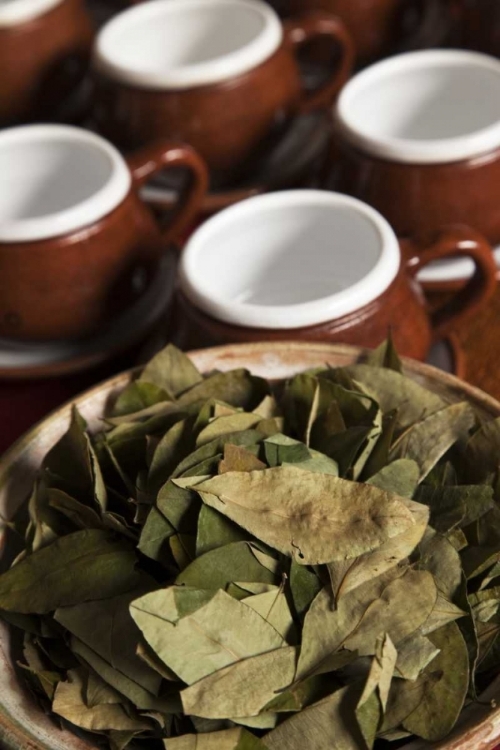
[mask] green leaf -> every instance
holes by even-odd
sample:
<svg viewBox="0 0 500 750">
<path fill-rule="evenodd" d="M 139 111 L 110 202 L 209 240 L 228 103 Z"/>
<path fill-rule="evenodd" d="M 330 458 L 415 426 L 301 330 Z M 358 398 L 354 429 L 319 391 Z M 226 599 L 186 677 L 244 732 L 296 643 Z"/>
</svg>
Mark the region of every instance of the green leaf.
<svg viewBox="0 0 500 750">
<path fill-rule="evenodd" d="M 132 381 L 120 394 L 113 407 L 112 416 L 117 417 L 134 414 L 162 402 L 171 400 L 171 394 L 153 383 L 137 381 Z"/>
<path fill-rule="evenodd" d="M 366 360 L 366 364 L 376 368 L 386 368 L 402 374 L 402 364 L 393 343 L 392 337 L 390 334 L 387 339 L 375 349 L 369 353 Z"/>
<path fill-rule="evenodd" d="M 221 590 L 217 591 L 208 602 L 189 614 L 175 619 L 175 588 L 171 588 L 149 594 L 131 604 L 131 614 L 150 646 L 161 659 L 185 682 L 189 685 L 226 666 L 242 659 L 279 648 L 282 644 L 282 636 L 259 615 L 246 605 L 236 600 Z M 240 634 L 243 626 L 245 630 L 245 638 Z"/>
<path fill-rule="evenodd" d="M 416 499 L 420 502 L 428 505 L 431 511 L 430 525 L 440 533 L 445 534 L 457 528 L 462 528 L 472 523 L 480 518 L 494 506 L 493 491 L 491 487 L 483 485 L 472 485 L 449 487 L 434 487 L 421 485 L 416 494 Z"/>
<path fill-rule="evenodd" d="M 327 475 L 308 472 L 293 466 L 284 466 L 255 472 L 231 472 L 200 483 L 195 488 L 205 503 L 222 513 L 270 546 L 304 564 L 319 564 L 346 557 L 354 557 L 381 546 L 386 540 L 399 534 L 414 524 L 412 516 L 400 499 L 376 488 L 358 484 Z"/>
<path fill-rule="evenodd" d="M 304 750 L 308 748 L 316 750 L 358 750 L 365 747 L 363 736 L 358 728 L 355 716 L 356 700 L 359 694 L 349 686 L 338 691 L 298 713 L 294 714 L 263 738 L 264 745 L 270 750 Z"/>
<path fill-rule="evenodd" d="M 156 505 L 157 509 L 163 516 L 177 533 L 194 533 L 197 525 L 199 512 L 202 505 L 198 496 L 194 491 L 186 487 L 182 487 L 170 480 L 163 485 L 157 496 Z M 199 480 L 193 480 L 193 485 Z"/>
<path fill-rule="evenodd" d="M 439 651 L 430 641 L 427 637 L 420 635 L 413 635 L 401 642 L 398 647 L 398 654 L 396 667 L 398 676 L 408 680 L 413 680 L 417 679 L 426 666 L 435 658 Z"/>
<path fill-rule="evenodd" d="M 419 569 L 428 571 L 433 575 L 438 591 L 451 601 L 455 598 L 459 589 L 462 578 L 462 568 L 460 556 L 446 537 L 436 533 L 431 529 L 427 529 L 426 533 L 419 547 L 420 558 L 416 564 Z"/>
<path fill-rule="evenodd" d="M 293 636 L 294 626 L 293 620 L 283 585 L 275 590 L 254 595 L 244 598 L 241 601 L 258 613 L 267 622 L 272 625 L 282 637 L 284 642 L 291 642 Z"/>
<path fill-rule="evenodd" d="M 489 475 L 498 471 L 500 464 L 500 418 L 483 423 L 479 428 L 472 436 L 467 443 L 465 456 L 467 476 L 468 481 L 478 483 L 486 481 Z"/>
<path fill-rule="evenodd" d="M 107 496 L 98 461 L 88 436 L 85 431 L 87 423 L 73 406 L 70 425 L 67 431 L 47 454 L 43 461 L 42 468 L 51 478 L 51 486 L 61 489 L 82 502 L 88 504 L 95 502 L 105 510 L 107 503 Z"/>
<path fill-rule="evenodd" d="M 123 540 L 117 540 L 101 530 L 84 530 L 65 536 L 26 558 L 0 576 L 0 609 L 28 614 L 32 613 L 43 614 L 64 606 L 68 606 L 91 600 L 108 598 L 130 590 L 138 585 L 139 577 L 135 569 L 136 559 L 133 548 Z"/>
<path fill-rule="evenodd" d="M 368 365 L 358 364 L 345 368 L 355 381 L 368 389 L 375 399 L 385 414 L 396 410 L 398 414 L 398 429 L 404 429 L 422 420 L 446 407 L 446 402 L 438 395 L 409 378 L 397 372 L 383 368 L 373 368 Z"/>
<path fill-rule="evenodd" d="M 173 345 L 170 344 L 151 359 L 142 372 L 139 382 L 153 384 L 175 397 L 202 382 L 202 376 L 189 358 Z"/>
<path fill-rule="evenodd" d="M 303 681 L 295 682 L 288 690 L 279 692 L 264 708 L 265 711 L 273 711 L 281 713 L 297 712 L 331 694 L 332 690 L 335 685 L 335 678 L 331 673 L 316 675 Z M 332 671 L 335 671 L 356 660 L 356 656 L 350 652 L 344 651 L 335 655 L 336 659 L 331 661 Z"/>
<path fill-rule="evenodd" d="M 105 600 L 88 602 L 71 607 L 59 608 L 54 615 L 54 619 L 112 666 L 153 694 L 158 695 L 161 682 L 160 676 L 146 665 L 136 654 L 137 645 L 141 639 L 141 634 L 128 612 L 130 603 L 144 592 L 134 591 Z"/>
<path fill-rule="evenodd" d="M 270 467 L 292 464 L 299 468 L 316 473 L 325 473 L 334 476 L 338 476 L 338 466 L 336 462 L 318 451 L 312 449 L 308 449 L 306 445 L 287 436 L 282 434 L 278 434 L 266 439 L 263 443 L 267 462 Z"/>
<path fill-rule="evenodd" d="M 148 481 L 148 485 L 152 492 L 157 492 L 162 485 L 168 480 L 179 463 L 194 447 L 193 424 L 192 418 L 188 418 L 180 421 L 175 424 L 167 431 L 158 444 L 154 452 L 149 470 Z"/>
<path fill-rule="evenodd" d="M 410 459 L 403 458 L 394 461 L 383 468 L 367 480 L 367 484 L 371 485 L 388 492 L 391 492 L 405 498 L 412 499 L 418 484 L 420 472 L 418 464 L 414 461 Z M 417 496 L 418 502 L 423 502 Z"/>
<path fill-rule="evenodd" d="M 266 583 L 276 583 L 276 572 L 269 570 L 260 563 L 255 554 L 257 550 L 249 542 L 234 542 L 222 547 L 214 549 L 196 558 L 177 578 L 176 583 L 180 585 L 186 585 L 198 588 L 209 588 L 213 589 L 224 588 L 231 582 L 247 581 Z"/>
<path fill-rule="evenodd" d="M 209 718 L 225 718 L 229 716 L 256 716 L 272 700 L 276 693 L 290 685 L 294 677 L 296 661 L 296 649 L 292 647 L 285 647 L 236 662 L 208 676 L 181 692 L 184 713 Z"/>
<path fill-rule="evenodd" d="M 221 514 L 206 505 L 202 505 L 199 515 L 198 521 L 196 545 L 196 556 L 199 557 L 207 552 L 235 542 L 248 541 L 249 537 L 248 533 L 244 531 Z"/>
<path fill-rule="evenodd" d="M 428 690 L 439 680 L 439 676 L 432 674 L 430 670 L 424 672 L 414 681 L 403 679 L 394 678 L 392 682 L 384 718 L 379 731 L 379 735 L 385 737 L 386 733 L 400 726 L 411 713 L 416 710 L 421 703 L 427 690 Z"/>
<path fill-rule="evenodd" d="M 437 597 L 437 591 L 430 573 L 401 568 L 393 568 L 385 573 L 364 583 L 342 597 L 334 610 L 332 592 L 326 588 L 321 591 L 313 602 L 305 618 L 302 636 L 302 646 L 297 671 L 296 679 L 303 679 L 315 673 L 330 656 L 344 646 L 352 651 L 356 650 L 362 655 L 373 655 L 378 635 L 388 633 L 395 645 L 419 629 L 429 616 Z M 408 617 L 409 610 L 413 616 Z"/>
<path fill-rule="evenodd" d="M 252 375 L 244 368 L 213 374 L 195 385 L 178 398 L 178 405 L 182 407 L 209 399 L 218 400 L 247 411 L 251 411 L 258 406 L 269 392 L 269 388 L 266 380 Z"/>
<path fill-rule="evenodd" d="M 174 471 L 172 476 L 176 478 L 189 475 L 188 473 L 206 461 L 220 456 L 220 454 L 224 451 L 226 443 L 238 446 L 249 447 L 254 445 L 261 441 L 262 435 L 258 430 L 246 430 L 241 432 L 222 436 L 214 440 L 199 447 L 181 461 Z"/>
<path fill-rule="evenodd" d="M 354 631 L 344 641 L 345 647 L 351 650 L 357 650 L 360 655 L 367 655 L 375 653 L 377 639 L 380 633 L 387 633 L 396 646 L 410 635 L 418 631 L 427 620 L 435 605 L 437 597 L 437 592 L 433 577 L 427 571 L 414 571 L 410 569 L 401 577 L 390 583 L 384 591 L 382 596 L 370 604 L 363 614 Z M 411 610 L 411 617 L 407 616 Z"/>
<path fill-rule="evenodd" d="M 317 575 L 305 565 L 299 564 L 292 559 L 290 570 L 290 589 L 296 614 L 301 618 L 304 616 L 310 605 L 321 589 L 321 583 Z"/>
<path fill-rule="evenodd" d="M 356 708 L 356 718 L 368 748 L 372 749 L 381 719 L 386 709 L 397 657 L 397 652 L 389 636 L 385 635 L 378 638 L 376 645 L 375 652 L 362 694 Z"/>
<path fill-rule="evenodd" d="M 113 667 L 79 639 L 73 636 L 70 642 L 71 647 L 82 663 L 97 673 L 105 683 L 109 684 L 113 689 L 129 700 L 138 709 L 142 711 L 177 712 L 180 707 L 178 698 L 160 698 L 152 694 L 125 674 Z"/>
<path fill-rule="evenodd" d="M 258 459 L 254 452 L 247 448 L 229 443 L 224 444 L 224 459 L 219 463 L 218 474 L 226 473 L 230 471 L 248 471 L 265 469 L 267 465 Z"/>
<path fill-rule="evenodd" d="M 392 447 L 390 455 L 391 461 L 400 458 L 408 458 L 416 461 L 420 468 L 420 482 L 424 479 L 442 457 L 457 441 L 466 439 L 475 422 L 475 413 L 469 404 L 464 402 L 446 407 L 422 420 L 406 431 Z"/>
<path fill-rule="evenodd" d="M 232 414 L 221 416 L 210 421 L 208 425 L 198 434 L 196 441 L 196 446 L 199 447 L 219 438 L 236 432 L 240 432 L 254 428 L 261 421 L 261 417 L 252 413 L 241 412 L 237 412 Z"/>
<path fill-rule="evenodd" d="M 84 689 L 83 670 L 73 670 L 68 673 L 68 682 L 60 682 L 56 690 L 52 707 L 54 712 L 68 721 L 77 726 L 90 731 L 98 732 L 112 729 L 122 731 L 130 731 L 139 732 L 151 729 L 151 724 L 148 720 L 129 714 L 121 704 L 102 704 L 89 708 L 85 705 L 83 697 Z"/>
<path fill-rule="evenodd" d="M 401 498 L 402 502 L 413 517 L 414 524 L 402 533 L 390 539 L 373 552 L 369 552 L 356 558 L 331 562 L 327 565 L 334 594 L 337 601 L 344 595 L 358 586 L 396 566 L 411 554 L 420 542 L 427 527 L 429 513 L 426 507 L 412 501 Z"/>
<path fill-rule="evenodd" d="M 309 460 L 311 456 L 306 444 L 282 434 L 278 434 L 266 439 L 263 443 L 266 460 L 270 467 L 276 467 L 286 463 L 298 463 Z"/>
<path fill-rule="evenodd" d="M 150 511 L 141 532 L 138 548 L 144 555 L 166 566 L 171 562 L 170 548 L 167 541 L 177 532 L 166 518 L 154 506 Z"/>
<path fill-rule="evenodd" d="M 426 672 L 437 676 L 438 680 L 425 691 L 422 699 L 418 706 L 403 722 L 404 728 L 429 742 L 439 741 L 449 733 L 455 724 L 465 701 L 469 680 L 469 665 L 467 647 L 458 627 L 455 623 L 451 623 L 429 635 L 429 639 L 440 652 L 427 667 Z"/>
</svg>

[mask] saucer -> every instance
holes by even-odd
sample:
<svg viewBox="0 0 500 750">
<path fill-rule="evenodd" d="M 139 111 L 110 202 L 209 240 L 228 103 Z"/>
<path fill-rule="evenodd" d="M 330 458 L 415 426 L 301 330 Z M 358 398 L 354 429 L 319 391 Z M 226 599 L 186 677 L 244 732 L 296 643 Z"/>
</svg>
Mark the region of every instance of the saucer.
<svg viewBox="0 0 500 750">
<path fill-rule="evenodd" d="M 77 341 L 28 342 L 0 339 L 0 379 L 19 379 L 51 377 L 78 372 L 95 366 L 140 343 L 152 330 L 155 325 L 166 312 L 171 298 L 175 276 L 175 259 L 172 253 L 168 253 L 161 261 L 157 273 L 144 293 L 133 305 L 103 327 L 95 336 Z"/>
<path fill-rule="evenodd" d="M 450 291 L 459 286 L 473 275 L 474 271 L 474 263 L 468 258 L 454 258 L 435 261 L 427 265 L 417 276 L 419 282 L 427 289 L 434 291 Z M 497 279 L 500 280 L 500 245 L 493 249 L 493 253 L 497 267 Z"/>
<path fill-rule="evenodd" d="M 266 192 L 295 187 L 315 187 L 320 185 L 324 178 L 323 172 L 327 161 L 326 156 L 330 146 L 332 134 L 332 125 L 330 116 L 323 112 L 314 112 L 295 117 L 275 141 L 268 146 L 262 155 L 255 161 L 250 174 L 230 188 L 218 189 L 212 186 L 205 197 L 201 210 L 202 215 L 207 216 L 246 198 Z M 175 203 L 180 188 L 179 181 L 169 174 L 159 176 L 142 189 L 141 194 L 144 200 L 153 208 L 161 211 L 171 209 Z"/>
</svg>

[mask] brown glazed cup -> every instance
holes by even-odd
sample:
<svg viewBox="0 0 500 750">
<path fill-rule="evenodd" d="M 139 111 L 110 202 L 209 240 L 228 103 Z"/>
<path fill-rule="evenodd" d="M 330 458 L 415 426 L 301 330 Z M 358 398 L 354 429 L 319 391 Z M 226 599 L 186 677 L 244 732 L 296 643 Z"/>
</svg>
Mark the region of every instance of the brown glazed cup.
<svg viewBox="0 0 500 750">
<path fill-rule="evenodd" d="M 450 31 L 452 18 L 450 11 L 450 0 L 274 0 L 273 4 L 284 17 L 308 11 L 321 11 L 333 14 L 344 22 L 353 39 L 357 61 L 361 65 L 377 60 L 399 49 L 415 49 L 438 45 L 446 39 Z"/>
<path fill-rule="evenodd" d="M 500 243 L 500 204 L 497 187 L 500 183 L 500 61 L 479 53 L 456 50 L 428 50 L 394 57 L 367 68 L 348 83 L 340 95 L 335 112 L 336 134 L 332 187 L 361 199 L 382 213 L 400 237 L 436 232 L 444 225 L 461 223 L 474 227 L 493 244 Z"/>
<path fill-rule="evenodd" d="M 220 213 L 203 224 L 190 238 L 181 255 L 173 341 L 184 347 L 268 340 L 309 340 L 350 343 L 365 346 L 377 345 L 391 331 L 399 352 L 416 359 L 424 359 L 432 342 L 441 338 L 460 325 L 491 297 L 495 289 L 495 266 L 488 243 L 475 231 L 462 227 L 446 229 L 423 246 L 407 241 L 400 245 L 389 224 L 371 207 L 345 195 L 313 190 L 279 192 L 249 199 Z M 431 313 L 415 276 L 427 263 L 457 255 L 469 256 L 475 264 L 476 272 L 465 288 L 450 299 L 445 306 Z"/>
<path fill-rule="evenodd" d="M 93 28 L 83 0 L 11 0 L 0 4 L 0 127 L 46 117 L 57 118 L 59 107 L 63 106 L 81 83 L 88 65 L 93 37 Z"/>
<path fill-rule="evenodd" d="M 349 35 L 340 21 L 323 13 L 310 14 L 282 25 L 274 11 L 261 0 L 158 0 L 138 5 L 118 15 L 103 27 L 96 41 L 93 57 L 96 87 L 95 119 L 99 131 L 126 150 L 162 137 L 180 139 L 194 147 L 206 161 L 212 172 L 232 179 L 237 170 L 254 158 L 265 143 L 293 114 L 328 107 L 347 78 L 352 67 L 353 53 Z M 298 50 L 308 42 L 326 37 L 341 47 L 341 61 L 323 86 L 311 92 L 304 91 L 297 61 Z"/>
<path fill-rule="evenodd" d="M 202 161 L 191 148 L 165 142 L 149 147 L 126 162 L 114 147 L 99 136 L 78 128 L 56 125 L 35 125 L 8 129 L 0 133 L 0 337 L 29 340 L 49 340 L 81 338 L 99 330 L 118 312 L 128 306 L 143 293 L 155 273 L 166 246 L 180 234 L 194 218 L 203 198 L 207 182 L 207 173 Z M 138 189 L 153 172 L 179 165 L 189 168 L 192 176 L 190 192 L 183 196 L 167 227 L 162 230 L 138 195 Z"/>
</svg>

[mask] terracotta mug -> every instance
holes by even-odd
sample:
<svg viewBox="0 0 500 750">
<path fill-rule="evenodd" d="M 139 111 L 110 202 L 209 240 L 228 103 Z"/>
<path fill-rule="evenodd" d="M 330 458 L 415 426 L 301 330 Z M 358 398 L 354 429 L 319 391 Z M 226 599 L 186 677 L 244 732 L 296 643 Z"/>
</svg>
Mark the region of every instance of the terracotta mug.
<svg viewBox="0 0 500 750">
<path fill-rule="evenodd" d="M 93 28 L 83 0 L 8 0 L 0 4 L 0 126 L 46 117 L 57 117 L 59 108 L 67 105 L 67 101 L 81 83 L 88 65 L 93 37 Z"/>
<path fill-rule="evenodd" d="M 334 14 L 344 22 L 353 39 L 358 63 L 364 65 L 385 56 L 398 49 L 414 49 L 438 45 L 446 39 L 452 25 L 452 15 L 450 11 L 450 0 L 275 0 L 271 3 L 285 17 L 307 11 L 318 10 Z"/>
<path fill-rule="evenodd" d="M 3 130 L 0 134 L 0 336 L 17 339 L 40 340 L 79 338 L 90 334 L 104 326 L 111 316 L 128 306 L 143 293 L 154 274 L 167 244 L 185 230 L 200 206 L 207 184 L 206 170 L 202 161 L 191 148 L 164 142 L 148 148 L 126 162 L 115 148 L 99 136 L 78 128 L 58 125 L 34 125 Z M 148 208 L 139 200 L 138 189 L 153 172 L 178 165 L 186 166 L 192 174 L 192 187 L 181 201 L 168 226 L 161 230 Z"/>
<path fill-rule="evenodd" d="M 464 223 L 477 229 L 493 244 L 500 243 L 500 207 L 497 187 L 500 183 L 500 61 L 474 52 L 447 50 L 429 50 L 397 56 L 371 66 L 351 79 L 340 95 L 335 112 L 336 146 L 333 160 L 335 164 L 331 187 L 359 198 L 373 206 L 387 218 L 399 237 L 436 231 L 445 224 Z"/>
<path fill-rule="evenodd" d="M 223 211 L 195 230 L 181 254 L 173 340 L 185 347 L 264 340 L 308 340 L 341 342 L 370 347 L 381 342 L 390 330 L 400 353 L 418 359 L 424 359 L 433 340 L 440 339 L 476 312 L 495 290 L 495 267 L 488 243 L 475 231 L 462 227 L 445 230 L 423 247 L 408 241 L 400 245 L 388 222 L 370 206 L 348 196 L 316 190 L 282 191 L 252 198 Z M 442 307 L 431 314 L 415 277 L 427 263 L 454 255 L 466 255 L 474 261 L 477 271 L 468 284 Z"/>
<path fill-rule="evenodd" d="M 95 120 L 100 131 L 126 149 L 162 137 L 172 137 L 189 143 L 203 156 L 213 172 L 231 179 L 237 170 L 254 158 L 267 139 L 295 113 L 328 107 L 350 73 L 353 56 L 351 40 L 341 22 L 326 14 L 310 14 L 283 26 L 274 11 L 261 0 L 157 0 L 138 5 L 118 15 L 103 28 L 97 38 L 93 57 L 96 85 Z M 304 43 L 325 37 L 341 46 L 341 62 L 319 89 L 306 93 L 303 87 L 296 56 Z"/>
</svg>

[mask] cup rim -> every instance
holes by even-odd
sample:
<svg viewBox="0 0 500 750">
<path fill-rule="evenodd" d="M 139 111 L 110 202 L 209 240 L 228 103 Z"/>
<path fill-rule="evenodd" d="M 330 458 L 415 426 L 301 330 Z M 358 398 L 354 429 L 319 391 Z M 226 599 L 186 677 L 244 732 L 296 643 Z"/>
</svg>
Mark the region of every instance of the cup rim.
<svg viewBox="0 0 500 750">
<path fill-rule="evenodd" d="M 180 257 L 178 277 L 180 290 L 201 311 L 220 321 L 242 327 L 289 330 L 323 324 L 350 314 L 371 303 L 385 292 L 397 276 L 401 263 L 401 251 L 397 238 L 388 222 L 376 210 L 359 200 L 343 194 L 318 190 L 307 189 L 282 191 L 249 198 L 222 211 L 208 220 L 194 232 L 183 249 Z M 272 306 L 240 302 L 211 293 L 207 288 L 205 277 L 198 261 L 200 254 L 204 254 L 204 248 L 223 226 L 233 227 L 242 217 L 254 214 L 258 215 L 261 208 L 270 209 L 294 206 L 298 208 L 309 205 L 320 206 L 326 208 L 349 207 L 355 209 L 373 224 L 380 240 L 380 256 L 368 273 L 348 288 L 325 297 L 302 303 Z"/>
<path fill-rule="evenodd" d="M 184 0 L 176 2 L 169 0 L 151 0 L 121 12 L 105 24 L 96 37 L 93 50 L 92 65 L 97 72 L 120 82 L 148 89 L 183 89 L 219 83 L 248 72 L 267 60 L 279 47 L 283 38 L 283 31 L 281 23 L 275 11 L 261 0 Z M 160 16 L 177 14 L 204 5 L 209 5 L 212 10 L 219 6 L 231 6 L 244 8 L 259 14 L 263 21 L 263 29 L 258 36 L 239 49 L 206 62 L 182 66 L 169 70 L 160 71 L 142 70 L 114 59 L 113 48 L 122 33 L 143 19 L 154 19 Z"/>
<path fill-rule="evenodd" d="M 49 143 L 54 141 L 76 143 L 89 145 L 100 151 L 103 156 L 111 162 L 112 168 L 110 177 L 105 184 L 91 196 L 68 208 L 39 217 L 1 222 L 0 227 L 0 242 L 4 243 L 11 242 L 15 243 L 50 239 L 74 232 L 94 223 L 108 214 L 122 202 L 130 191 L 132 180 L 130 172 L 124 160 L 115 147 L 98 135 L 74 126 L 58 125 L 25 125 L 0 132 L 0 148 L 36 141 L 40 141 Z"/>
<path fill-rule="evenodd" d="M 32 20 L 61 4 L 65 0 L 15 0 L 6 4 L 0 4 L 0 29 L 18 25 Z"/>
<path fill-rule="evenodd" d="M 484 70 L 495 74 L 500 78 L 500 61 L 486 54 L 463 50 L 423 50 L 394 56 L 370 66 L 353 77 L 342 90 L 333 111 L 336 128 L 341 136 L 355 147 L 376 157 L 401 163 L 420 164 L 441 164 L 461 161 L 480 156 L 500 148 L 500 121 L 463 136 L 422 140 L 391 137 L 381 137 L 371 134 L 369 127 L 359 126 L 350 115 L 350 105 L 354 98 L 366 87 L 392 76 L 395 72 L 399 77 L 404 71 L 416 70 L 433 65 L 440 68 L 447 67 L 455 67 L 466 63 L 475 68 Z"/>
</svg>

